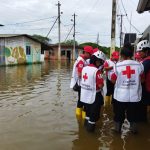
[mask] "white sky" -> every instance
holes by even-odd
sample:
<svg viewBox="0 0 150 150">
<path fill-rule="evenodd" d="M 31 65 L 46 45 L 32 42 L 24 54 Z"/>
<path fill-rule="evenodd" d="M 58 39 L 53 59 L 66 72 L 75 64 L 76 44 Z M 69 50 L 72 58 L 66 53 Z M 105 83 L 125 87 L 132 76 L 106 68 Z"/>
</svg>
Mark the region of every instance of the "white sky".
<svg viewBox="0 0 150 150">
<path fill-rule="evenodd" d="M 76 30 L 77 32 L 76 39 L 79 43 L 86 42 L 96 42 L 98 32 L 100 36 L 100 45 L 110 46 L 111 24 L 112 0 L 60 0 L 61 6 L 61 10 L 63 13 L 61 17 L 61 40 L 64 41 L 72 25 L 71 19 L 74 12 L 78 15 L 76 19 Z M 56 0 L 0 0 L 0 24 L 4 24 L 6 26 L 0 28 L 0 34 L 14 34 L 22 33 L 31 34 L 40 34 L 46 36 L 48 32 L 56 18 L 58 13 L 56 4 L 59 2 Z M 146 12 L 142 14 L 138 14 L 136 10 L 139 0 L 122 0 L 125 8 L 128 14 L 128 17 L 131 18 L 132 13 L 132 22 L 141 33 L 150 25 L 150 13 Z M 57 23 L 48 37 L 51 38 L 53 43 L 57 42 L 58 36 L 58 30 Z M 128 21 L 125 16 L 123 20 L 124 23 L 123 32 L 130 32 L 130 26 Z M 119 13 L 125 14 L 124 10 L 121 4 L 121 0 L 117 0 L 118 3 L 117 14 L 121 14 Z M 116 30 L 116 42 L 119 46 L 119 27 L 117 19 Z M 25 23 L 19 24 L 14 24 L 16 23 L 32 21 L 39 19 L 46 19 L 36 22 Z M 136 33 L 135 29 L 131 28 L 131 32 L 135 32 Z M 68 39 L 72 39 L 72 32 Z"/>
</svg>

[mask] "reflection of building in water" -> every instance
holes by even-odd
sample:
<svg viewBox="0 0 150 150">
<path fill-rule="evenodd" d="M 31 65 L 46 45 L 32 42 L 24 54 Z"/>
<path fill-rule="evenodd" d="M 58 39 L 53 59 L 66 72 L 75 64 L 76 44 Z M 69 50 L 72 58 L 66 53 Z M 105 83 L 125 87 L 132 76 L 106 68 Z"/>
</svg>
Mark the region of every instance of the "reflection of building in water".
<svg viewBox="0 0 150 150">
<path fill-rule="evenodd" d="M 18 86 L 24 88 L 26 86 L 28 86 L 37 81 L 44 80 L 40 77 L 42 77 L 42 72 L 44 72 L 44 75 L 49 74 L 49 71 L 46 71 L 50 69 L 50 68 L 42 66 L 41 64 L 36 64 L 32 65 L 23 66 L 25 65 L 18 66 L 8 67 L 1 67 L 0 72 L 0 80 L 1 78 L 0 90 L 8 89 L 9 87 L 14 86 Z"/>
<path fill-rule="evenodd" d="M 2 91 L 8 89 L 5 87 L 6 81 L 7 83 L 6 74 L 6 67 L 1 67 L 0 72 L 0 90 Z"/>
</svg>

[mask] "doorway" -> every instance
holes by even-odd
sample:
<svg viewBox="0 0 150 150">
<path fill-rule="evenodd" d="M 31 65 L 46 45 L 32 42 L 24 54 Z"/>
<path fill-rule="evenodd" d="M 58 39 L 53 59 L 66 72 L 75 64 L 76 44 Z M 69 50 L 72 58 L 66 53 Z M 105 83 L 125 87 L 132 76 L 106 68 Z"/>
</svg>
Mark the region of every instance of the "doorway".
<svg viewBox="0 0 150 150">
<path fill-rule="evenodd" d="M 67 58 L 70 62 L 71 58 L 71 51 L 67 51 Z"/>
</svg>

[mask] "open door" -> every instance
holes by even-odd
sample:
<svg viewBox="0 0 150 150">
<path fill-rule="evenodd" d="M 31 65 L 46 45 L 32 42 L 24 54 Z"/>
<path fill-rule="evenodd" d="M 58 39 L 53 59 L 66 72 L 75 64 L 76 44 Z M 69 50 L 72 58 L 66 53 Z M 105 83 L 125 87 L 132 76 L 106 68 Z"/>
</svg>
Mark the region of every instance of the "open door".
<svg viewBox="0 0 150 150">
<path fill-rule="evenodd" d="M 70 62 L 71 58 L 71 51 L 67 51 L 67 58 Z"/>
</svg>

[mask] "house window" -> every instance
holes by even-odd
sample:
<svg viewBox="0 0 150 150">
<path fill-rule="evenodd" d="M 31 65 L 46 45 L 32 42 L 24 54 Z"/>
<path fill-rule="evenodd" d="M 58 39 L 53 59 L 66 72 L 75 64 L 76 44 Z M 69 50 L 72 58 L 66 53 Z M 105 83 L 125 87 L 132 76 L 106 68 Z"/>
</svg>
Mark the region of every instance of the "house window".
<svg viewBox="0 0 150 150">
<path fill-rule="evenodd" d="M 65 56 L 65 50 L 61 50 L 61 56 Z"/>
<path fill-rule="evenodd" d="M 26 55 L 31 55 L 31 47 L 30 46 L 26 46 Z"/>
</svg>

